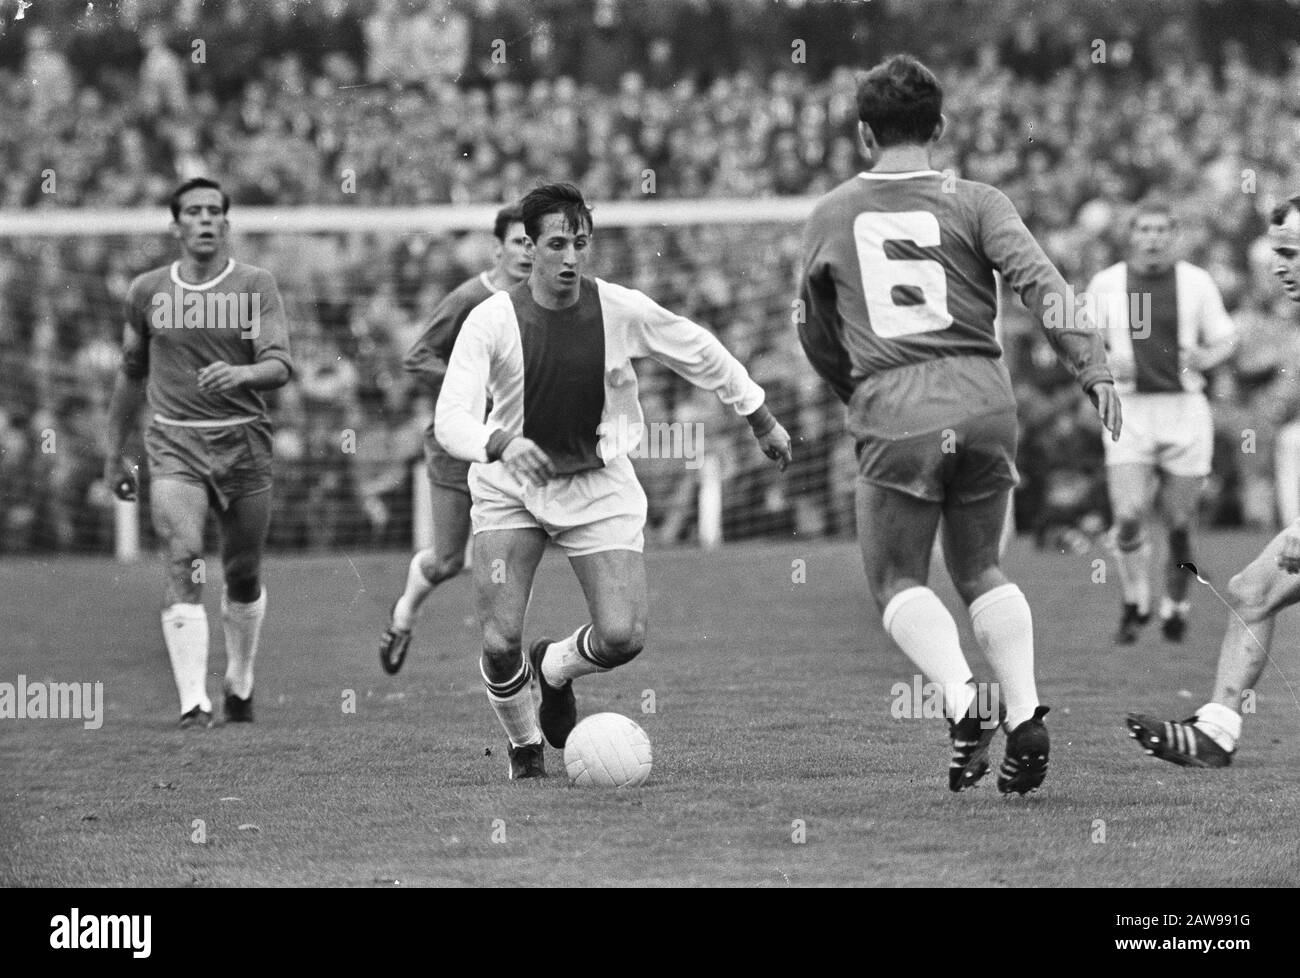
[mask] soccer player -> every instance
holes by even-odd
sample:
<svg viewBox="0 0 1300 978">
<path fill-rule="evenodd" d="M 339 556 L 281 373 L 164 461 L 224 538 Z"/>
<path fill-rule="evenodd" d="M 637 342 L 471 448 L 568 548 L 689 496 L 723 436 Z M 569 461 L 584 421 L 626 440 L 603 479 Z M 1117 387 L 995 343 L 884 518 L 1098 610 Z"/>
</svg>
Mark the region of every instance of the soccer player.
<svg viewBox="0 0 1300 978">
<path fill-rule="evenodd" d="M 435 437 L 451 454 L 470 461 L 474 580 L 483 635 L 481 671 L 490 704 L 507 735 L 511 779 L 545 776 L 543 739 L 560 750 L 577 721 L 573 679 L 623 666 L 643 649 L 647 611 L 646 578 L 642 554 L 647 502 L 627 454 L 640 439 L 643 422 L 632 358 L 651 356 L 746 417 L 763 451 L 784 467 L 791 459 L 789 436 L 764 404 L 764 392 L 710 332 L 658 305 L 642 293 L 585 275 L 593 231 L 592 215 L 577 187 L 560 182 L 528 192 L 521 203 L 533 266 L 527 281 L 476 306 L 465 321 L 450 360 L 436 414 Z M 592 620 L 561 641 L 538 640 L 522 655 L 522 630 L 534 575 L 549 539 L 565 552 L 583 590 Z M 533 681 L 540 687 L 540 705 L 534 704 Z M 487 397 L 494 405 L 484 423 Z"/>
<path fill-rule="evenodd" d="M 438 585 L 462 572 L 470 527 L 469 463 L 449 454 L 437 441 L 431 420 L 425 439 L 425 453 L 430 475 L 436 547 L 417 551 L 409 565 L 405 589 L 392 608 L 389 624 L 380 639 L 379 653 L 382 667 L 391 675 L 399 671 L 409 648 L 412 627 L 421 605 Z M 501 209 L 495 218 L 493 267 L 462 283 L 439 303 L 431 315 L 430 324 L 408 353 L 403 364 L 437 403 L 452 349 L 469 312 L 487 297 L 527 280 L 532 264 L 518 204 Z"/>
<path fill-rule="evenodd" d="M 990 186 L 941 174 L 930 167 L 931 150 L 944 131 L 941 87 L 933 74 L 914 57 L 898 54 L 872 69 L 860 82 L 857 94 L 859 131 L 869 170 L 841 184 L 817 202 L 805 231 L 800 337 L 810 361 L 848 407 L 848 427 L 855 440 L 859 471 L 856 487 L 857 527 L 866 576 L 887 631 L 923 675 L 942 688 L 953 748 L 948 787 L 957 792 L 976 783 L 988 769 L 987 752 L 999 724 L 987 699 L 978 696 L 953 617 L 926 584 L 933 542 L 942 516 L 947 567 L 996 678 L 1008 736 L 997 788 L 1022 794 L 1039 787 L 1046 775 L 1050 745 L 1036 688 L 1031 612 L 1022 591 L 999 568 L 999 540 L 1011 490 L 1016 484 L 1017 407 L 994 328 L 997 270 L 1046 327 L 1046 336 L 1095 405 L 1106 428 L 1119 436 L 1120 408 L 1100 338 L 1086 321 L 1075 325 L 1065 282 L 1030 234 L 1006 196 Z"/>
<path fill-rule="evenodd" d="M 1129 228 L 1130 258 L 1097 272 L 1087 288 L 1124 399 L 1126 423 L 1120 440 L 1104 439 L 1108 486 L 1115 525 L 1111 542 L 1122 590 L 1122 611 L 1115 642 L 1132 645 L 1151 616 L 1150 566 L 1152 549 L 1145 530 L 1157 485 L 1168 542 L 1164 592 L 1159 611 L 1164 638 L 1182 642 L 1186 629 L 1190 578 L 1179 566 L 1192 560 L 1190 537 L 1204 480 L 1210 471 L 1213 452 L 1213 427 L 1203 374 L 1232 356 L 1236 333 L 1214 281 L 1204 269 L 1174 258 L 1175 219 L 1167 203 L 1150 197 L 1136 205 Z"/>
<path fill-rule="evenodd" d="M 223 710 L 228 723 L 253 721 L 253 667 L 267 603 L 260 570 L 270 514 L 272 430 L 261 391 L 282 387 L 292 374 L 286 322 L 277 286 L 270 272 L 234 261 L 229 254 L 229 198 L 215 181 L 197 177 L 180 185 L 171 196 L 172 232 L 183 250 L 180 260 L 138 276 L 127 293 L 122 366 L 111 400 L 104 480 L 122 500 L 136 499 L 137 482 L 122 452 L 146 398 L 150 416 L 145 429 L 153 524 L 163 544 L 167 578 L 161 622 L 181 706 L 181 727 L 211 727 L 213 709 L 207 693 L 208 621 L 202 601 L 204 528 L 209 506 L 216 510 L 221 533 L 225 588 L 221 604 L 227 656 Z"/>
<path fill-rule="evenodd" d="M 1228 588 L 1229 615 L 1219 657 L 1213 698 L 1185 721 L 1163 721 L 1143 714 L 1129 714 L 1125 722 L 1130 732 L 1147 753 L 1179 765 L 1201 768 L 1229 766 L 1236 751 L 1242 728 L 1241 697 L 1259 681 L 1269 657 L 1277 612 L 1300 601 L 1300 522 L 1294 521 L 1269 542 L 1254 561 L 1230 580 Z M 1300 304 L 1300 193 L 1274 209 L 1268 234 L 1276 260 L 1274 270 L 1288 298 Z"/>
</svg>

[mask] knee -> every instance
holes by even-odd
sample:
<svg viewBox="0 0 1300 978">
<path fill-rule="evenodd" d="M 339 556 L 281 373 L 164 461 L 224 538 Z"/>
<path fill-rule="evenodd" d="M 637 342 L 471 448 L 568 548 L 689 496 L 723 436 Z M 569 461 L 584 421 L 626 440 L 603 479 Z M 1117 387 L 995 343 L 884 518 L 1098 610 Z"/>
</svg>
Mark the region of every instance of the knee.
<svg viewBox="0 0 1300 978">
<path fill-rule="evenodd" d="M 999 567 L 994 566 L 972 574 L 954 577 L 953 582 L 956 590 L 963 603 L 969 606 L 982 595 L 1008 582 L 1008 580 Z"/>
<path fill-rule="evenodd" d="M 517 673 L 522 662 L 522 634 L 514 630 L 506 630 L 493 623 L 484 629 L 482 652 L 482 663 L 485 676 L 494 681 L 504 681 Z"/>
<path fill-rule="evenodd" d="M 187 545 L 178 541 L 170 541 L 167 547 L 165 557 L 168 581 L 172 599 L 186 603 L 195 603 L 201 600 L 202 587 L 206 580 L 206 566 L 199 547 Z"/>
<path fill-rule="evenodd" d="M 1229 603 L 1233 611 L 1248 623 L 1253 623 L 1261 620 L 1269 615 L 1267 582 L 1254 575 L 1247 570 L 1237 574 L 1230 580 L 1227 588 Z"/>
<path fill-rule="evenodd" d="M 430 563 L 422 567 L 422 571 L 430 583 L 437 584 L 459 575 L 464 568 L 465 562 L 463 550 L 452 554 L 437 555 Z"/>
<path fill-rule="evenodd" d="M 1143 524 L 1140 514 L 1134 513 L 1119 513 L 1116 520 L 1116 542 L 1121 549 L 1134 549 L 1142 543 L 1143 533 Z"/>
<path fill-rule="evenodd" d="M 613 666 L 625 664 L 637 656 L 643 650 L 645 639 L 645 628 L 642 622 L 629 621 L 605 628 L 598 629 L 596 635 L 600 658 Z"/>
<path fill-rule="evenodd" d="M 238 555 L 224 560 L 225 585 L 228 594 L 232 600 L 242 603 L 256 601 L 261 591 L 259 562 L 254 556 Z"/>
</svg>

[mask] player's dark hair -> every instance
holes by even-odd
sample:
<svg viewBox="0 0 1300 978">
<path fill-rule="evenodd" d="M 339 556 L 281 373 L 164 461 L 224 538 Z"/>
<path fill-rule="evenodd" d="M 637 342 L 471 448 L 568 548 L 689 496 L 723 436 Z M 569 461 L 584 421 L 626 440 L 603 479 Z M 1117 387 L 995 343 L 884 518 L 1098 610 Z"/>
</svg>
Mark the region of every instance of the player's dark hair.
<svg viewBox="0 0 1300 978">
<path fill-rule="evenodd" d="M 558 213 L 562 215 L 566 226 L 577 231 L 591 232 L 594 228 L 591 209 L 587 205 L 579 189 L 570 183 L 554 183 L 537 187 L 526 194 L 520 203 L 525 231 L 535 244 L 541 231 L 542 219 L 549 214 Z"/>
<path fill-rule="evenodd" d="M 928 142 L 941 119 L 943 91 L 935 75 L 912 55 L 901 54 L 892 56 L 866 73 L 859 81 L 856 99 L 859 119 L 870 127 L 877 143 L 885 148 L 900 144 Z"/>
<path fill-rule="evenodd" d="M 1300 194 L 1296 194 L 1276 206 L 1272 211 L 1270 215 L 1270 225 L 1282 226 L 1292 210 L 1300 211 Z"/>
<path fill-rule="evenodd" d="M 187 192 L 197 189 L 214 189 L 222 193 L 222 209 L 223 215 L 229 211 L 231 199 L 218 182 L 204 177 L 196 177 L 185 181 L 174 190 L 170 198 L 169 205 L 174 221 L 179 219 L 181 197 Z"/>
<path fill-rule="evenodd" d="M 504 243 L 510 225 L 524 220 L 521 204 L 516 203 L 503 208 L 497 212 L 494 224 L 493 233 L 498 240 Z"/>
</svg>

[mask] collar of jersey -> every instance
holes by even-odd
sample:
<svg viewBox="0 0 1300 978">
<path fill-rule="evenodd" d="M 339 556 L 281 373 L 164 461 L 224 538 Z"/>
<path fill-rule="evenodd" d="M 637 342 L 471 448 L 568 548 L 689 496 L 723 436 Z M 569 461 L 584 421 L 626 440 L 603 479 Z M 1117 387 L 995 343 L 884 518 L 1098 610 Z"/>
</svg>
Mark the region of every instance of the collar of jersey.
<svg viewBox="0 0 1300 978">
<path fill-rule="evenodd" d="M 176 261 L 171 264 L 170 275 L 173 282 L 189 290 L 201 291 L 206 290 L 218 284 L 233 271 L 236 263 L 234 259 L 230 258 L 225 268 L 215 277 L 205 282 L 199 283 L 188 283 L 181 279 L 179 273 L 180 262 Z"/>
<path fill-rule="evenodd" d="M 494 294 L 503 290 L 496 287 L 491 280 L 489 272 L 485 271 L 481 271 L 479 276 L 481 282 L 490 292 Z"/>
<path fill-rule="evenodd" d="M 891 180 L 906 179 L 923 176 L 937 176 L 941 175 L 938 171 L 931 169 L 922 170 L 876 173 L 865 171 L 859 173 L 857 177 L 865 179 Z"/>
</svg>

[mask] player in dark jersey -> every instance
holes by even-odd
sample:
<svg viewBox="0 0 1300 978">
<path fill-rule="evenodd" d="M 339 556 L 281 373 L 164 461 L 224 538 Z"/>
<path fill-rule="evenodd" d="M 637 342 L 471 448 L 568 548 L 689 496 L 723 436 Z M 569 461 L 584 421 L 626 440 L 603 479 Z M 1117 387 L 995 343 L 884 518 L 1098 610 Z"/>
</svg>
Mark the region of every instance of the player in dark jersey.
<svg viewBox="0 0 1300 978">
<path fill-rule="evenodd" d="M 380 639 L 379 652 L 382 667 L 391 675 L 400 670 L 411 641 L 412 628 L 421 605 L 438 585 L 462 572 L 464 556 L 470 532 L 470 493 L 467 480 L 469 463 L 450 455 L 437 441 L 432 420 L 425 434 L 425 453 L 430 475 L 435 544 L 416 553 L 409 564 L 404 592 L 393 605 L 389 623 Z M 429 325 L 405 357 L 404 366 L 437 403 L 452 350 L 466 317 L 475 306 L 495 293 L 510 288 L 527 279 L 532 266 L 518 204 L 499 210 L 492 230 L 497 241 L 492 268 L 464 282 L 444 298 L 433 311 Z"/>
<path fill-rule="evenodd" d="M 452 454 L 469 461 L 474 538 L 473 569 L 483 639 L 481 670 L 490 703 L 508 737 L 511 779 L 545 776 L 542 738 L 560 750 L 577 720 L 572 680 L 623 665 L 643 650 L 647 602 L 643 549 L 647 501 L 627 456 L 640 440 L 643 424 L 632 358 L 651 356 L 746 417 L 764 453 L 785 465 L 790 459 L 789 436 L 764 405 L 764 391 L 706 329 L 657 305 L 643 293 L 584 275 L 592 229 L 591 213 L 576 187 L 554 183 L 531 191 L 521 202 L 534 265 L 527 281 L 476 306 L 467 318 L 451 357 L 436 414 L 437 440 Z M 549 539 L 564 550 L 582 587 L 592 619 L 563 641 L 538 640 L 522 655 L 522 631 L 534 576 Z M 540 709 L 533 698 L 533 682 L 540 688 Z M 489 395 L 493 406 L 485 424 L 484 412 Z"/>
<path fill-rule="evenodd" d="M 1147 753 L 1179 765 L 1197 768 L 1228 767 L 1237 749 L 1243 722 L 1243 698 L 1251 695 L 1269 660 L 1277 612 L 1300 602 L 1300 520 L 1294 521 L 1271 540 L 1254 561 L 1228 582 L 1229 615 L 1220 653 L 1212 700 L 1185 721 L 1166 721 L 1144 714 L 1130 714 L 1125 721 L 1130 733 Z M 1300 193 L 1278 206 L 1272 214 L 1268 235 L 1277 260 L 1273 269 L 1289 299 L 1300 304 Z"/>
<path fill-rule="evenodd" d="M 953 746 L 948 785 L 956 792 L 982 778 L 999 716 L 979 716 L 991 698 L 978 695 L 952 616 L 926 584 L 933 542 L 942 516 L 947 567 L 996 678 L 1009 738 L 997 787 L 1023 794 L 1043 782 L 1050 745 L 1035 685 L 1031 612 L 1023 595 L 999 568 L 999 536 L 1016 476 L 1016 405 L 994 330 L 997 271 L 1045 324 L 1049 341 L 1096 405 L 1105 426 L 1118 437 L 1121 413 L 1099 335 L 1071 318 L 1076 312 L 1065 283 L 1030 234 L 1005 195 L 990 186 L 942 175 L 930 168 L 930 150 L 943 131 L 942 91 L 932 72 L 906 54 L 888 59 L 863 77 L 857 93 L 859 129 L 870 170 L 842 184 L 818 201 L 805 232 L 800 339 L 813 365 L 845 403 L 858 457 L 857 522 L 866 575 L 886 629 L 923 675 L 943 689 Z"/>
<path fill-rule="evenodd" d="M 208 622 L 202 601 L 204 528 L 209 507 L 215 508 L 220 526 L 225 586 L 221 607 L 227 654 L 223 707 L 227 722 L 252 722 L 253 668 L 267 601 L 260 570 L 270 514 L 272 429 L 260 391 L 282 387 L 292 374 L 287 327 L 279 291 L 270 272 L 234 261 L 229 255 L 229 197 L 211 180 L 196 178 L 183 183 L 171 196 L 172 232 L 182 247 L 182 259 L 137 277 L 127 291 L 122 367 L 112 396 L 104 478 L 120 499 L 135 500 L 137 488 L 134 469 L 123 456 L 125 443 L 146 399 L 149 417 L 144 434 L 151 480 L 151 511 L 168 567 L 162 617 L 163 635 L 181 702 L 181 727 L 212 726 L 212 706 L 207 694 Z"/>
</svg>

